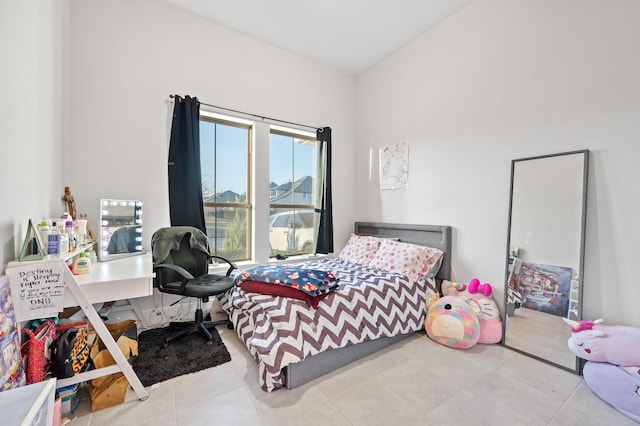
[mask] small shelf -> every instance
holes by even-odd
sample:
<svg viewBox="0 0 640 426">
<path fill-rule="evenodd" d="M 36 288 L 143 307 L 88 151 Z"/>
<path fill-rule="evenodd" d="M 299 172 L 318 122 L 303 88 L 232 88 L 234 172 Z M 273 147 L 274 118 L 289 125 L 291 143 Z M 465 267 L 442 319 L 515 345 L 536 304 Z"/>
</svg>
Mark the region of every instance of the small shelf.
<svg viewBox="0 0 640 426">
<path fill-rule="evenodd" d="M 58 261 L 61 259 L 65 261 L 72 259 L 80 253 L 85 251 L 93 247 L 96 243 L 96 241 L 81 245 L 74 250 L 61 255 L 51 256 L 46 256 L 45 258 L 41 259 L 38 257 L 31 259 L 25 259 L 22 261 L 16 260 L 8 262 L 7 267 L 15 267 L 28 264 L 31 262 L 53 262 Z"/>
</svg>

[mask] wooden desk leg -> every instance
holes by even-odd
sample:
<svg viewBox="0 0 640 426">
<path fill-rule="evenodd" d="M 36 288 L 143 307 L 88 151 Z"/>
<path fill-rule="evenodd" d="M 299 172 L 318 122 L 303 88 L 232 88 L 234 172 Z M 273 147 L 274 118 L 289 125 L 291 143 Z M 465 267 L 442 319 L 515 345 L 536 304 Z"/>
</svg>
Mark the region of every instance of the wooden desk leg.
<svg viewBox="0 0 640 426">
<path fill-rule="evenodd" d="M 149 395 L 132 368 L 122 353 L 102 320 L 92 305 L 85 296 L 75 278 L 65 266 L 65 279 L 68 291 L 71 291 L 74 297 L 110 353 L 136 393 L 139 399 L 143 401 L 147 399 Z"/>
</svg>

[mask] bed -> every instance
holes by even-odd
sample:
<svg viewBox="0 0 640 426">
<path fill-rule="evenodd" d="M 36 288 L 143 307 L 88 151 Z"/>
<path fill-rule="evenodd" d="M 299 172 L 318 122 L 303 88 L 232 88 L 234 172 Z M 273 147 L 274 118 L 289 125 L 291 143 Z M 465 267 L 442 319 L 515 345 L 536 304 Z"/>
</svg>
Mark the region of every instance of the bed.
<svg viewBox="0 0 640 426">
<path fill-rule="evenodd" d="M 423 327 L 424 315 L 424 303 L 428 293 L 437 290 L 437 280 L 450 279 L 451 227 L 444 226 L 355 222 L 354 234 L 347 243 L 348 248 L 354 239 L 376 241 L 382 254 L 382 247 L 410 247 L 441 254 L 423 275 L 396 273 L 392 266 L 376 264 L 382 258 L 380 254 L 374 255 L 373 260 L 357 261 L 341 252 L 336 259 L 314 260 L 302 263 L 299 267 L 319 271 L 330 271 L 338 276 L 340 287 L 319 301 L 316 309 L 304 301 L 248 291 L 236 286 L 221 298 L 223 309 L 227 312 L 236 332 L 258 364 L 260 385 L 264 391 L 271 391 L 283 387 L 291 389 L 401 340 Z"/>
</svg>

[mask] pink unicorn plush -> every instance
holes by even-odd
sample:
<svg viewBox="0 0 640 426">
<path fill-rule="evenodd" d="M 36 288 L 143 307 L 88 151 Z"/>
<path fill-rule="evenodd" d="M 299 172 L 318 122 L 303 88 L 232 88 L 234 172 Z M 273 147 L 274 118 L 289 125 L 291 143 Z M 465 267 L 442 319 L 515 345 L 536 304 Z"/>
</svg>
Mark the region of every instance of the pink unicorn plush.
<svg viewBox="0 0 640 426">
<path fill-rule="evenodd" d="M 572 334 L 568 341 L 569 348 L 575 355 L 588 361 L 585 365 L 583 371 L 584 379 L 590 389 L 602 399 L 627 416 L 640 422 L 640 328 L 624 326 L 602 324 L 602 320 L 577 322 L 563 318 L 571 327 Z"/>
<path fill-rule="evenodd" d="M 577 356 L 588 361 L 605 362 L 622 367 L 629 367 L 640 366 L 640 328 L 616 325 L 605 325 L 602 320 L 577 322 L 564 318 L 571 326 L 572 334 L 568 341 L 569 349 Z"/>
</svg>

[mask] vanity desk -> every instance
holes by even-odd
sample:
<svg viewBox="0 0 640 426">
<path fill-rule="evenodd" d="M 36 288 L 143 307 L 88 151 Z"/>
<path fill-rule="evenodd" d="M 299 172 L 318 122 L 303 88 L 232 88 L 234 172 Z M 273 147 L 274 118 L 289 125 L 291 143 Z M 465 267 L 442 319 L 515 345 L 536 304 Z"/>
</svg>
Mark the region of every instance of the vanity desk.
<svg viewBox="0 0 640 426">
<path fill-rule="evenodd" d="M 152 257 L 150 253 L 146 253 L 104 262 L 98 262 L 91 265 L 91 273 L 87 274 L 74 276 L 90 303 L 98 303 L 111 301 L 128 300 L 141 322 L 144 318 L 134 299 L 153 295 L 153 276 Z M 67 292 L 64 297 L 64 307 L 77 306 L 72 295 Z"/>
<path fill-rule="evenodd" d="M 62 387 L 90 380 L 106 375 L 121 372 L 125 375 L 140 400 L 144 400 L 149 396 L 136 374 L 122 353 L 92 304 L 104 302 L 138 298 L 152 295 L 153 289 L 153 271 L 151 254 L 147 253 L 105 262 L 98 262 L 92 265 L 91 273 L 82 275 L 73 275 L 64 263 L 64 259 L 60 258 L 25 262 L 10 262 L 7 268 L 39 265 L 45 263 L 58 262 L 64 265 L 63 273 L 65 284 L 63 300 L 64 307 L 79 306 L 87 317 L 116 362 L 114 365 L 77 374 L 73 377 L 57 380 L 56 387 Z"/>
</svg>

